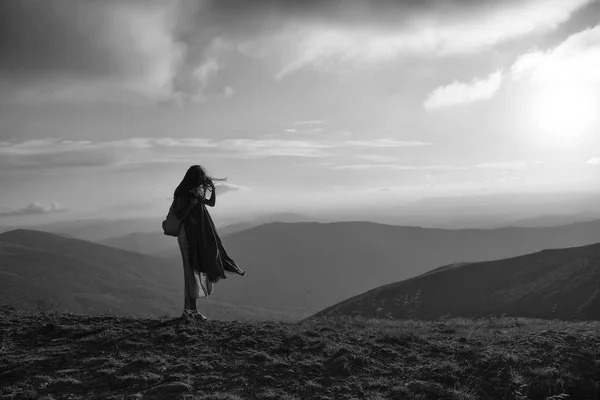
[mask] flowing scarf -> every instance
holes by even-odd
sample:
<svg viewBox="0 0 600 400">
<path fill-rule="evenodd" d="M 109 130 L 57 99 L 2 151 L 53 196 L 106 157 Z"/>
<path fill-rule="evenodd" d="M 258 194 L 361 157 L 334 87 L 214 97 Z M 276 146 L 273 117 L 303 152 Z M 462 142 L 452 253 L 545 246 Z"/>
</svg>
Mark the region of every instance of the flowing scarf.
<svg viewBox="0 0 600 400">
<path fill-rule="evenodd" d="M 189 249 L 189 258 L 192 269 L 198 272 L 205 273 L 208 279 L 211 283 L 215 283 L 222 279 L 226 279 L 226 272 L 233 273 L 244 276 L 246 272 L 240 269 L 234 260 L 228 255 L 218 234 L 215 225 L 201 196 L 196 206 L 194 206 L 188 217 L 182 223 L 182 227 L 185 231 Z M 176 213 L 180 213 L 188 207 L 193 195 L 188 196 L 179 196 L 176 202 Z"/>
</svg>

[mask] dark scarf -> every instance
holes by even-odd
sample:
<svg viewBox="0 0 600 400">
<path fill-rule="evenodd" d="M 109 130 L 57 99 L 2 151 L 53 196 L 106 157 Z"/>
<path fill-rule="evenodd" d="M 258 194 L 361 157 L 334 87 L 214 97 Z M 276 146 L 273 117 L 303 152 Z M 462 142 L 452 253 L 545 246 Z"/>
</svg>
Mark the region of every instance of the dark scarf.
<svg viewBox="0 0 600 400">
<path fill-rule="evenodd" d="M 234 273 L 242 276 L 246 273 L 240 269 L 227 253 L 218 234 L 213 221 L 202 198 L 198 198 L 198 203 L 193 209 L 189 215 L 182 223 L 186 236 L 190 253 L 189 257 L 192 268 L 196 271 L 205 273 L 210 282 L 215 283 L 222 279 L 226 279 L 225 272 Z M 178 196 L 176 203 L 177 205 L 176 210 L 181 212 L 187 208 L 193 195 L 189 194 L 188 196 Z"/>
</svg>

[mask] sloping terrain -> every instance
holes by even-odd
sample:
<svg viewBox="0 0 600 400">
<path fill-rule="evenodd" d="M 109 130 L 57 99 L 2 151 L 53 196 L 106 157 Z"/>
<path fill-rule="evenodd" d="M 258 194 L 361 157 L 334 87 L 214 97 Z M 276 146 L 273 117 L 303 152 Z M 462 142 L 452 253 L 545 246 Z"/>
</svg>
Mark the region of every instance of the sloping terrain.
<svg viewBox="0 0 600 400">
<path fill-rule="evenodd" d="M 98 242 L 113 237 L 122 236 L 134 232 L 154 232 L 161 229 L 161 222 L 165 218 L 155 217 L 153 218 L 131 218 L 109 219 L 87 219 L 63 220 L 50 223 L 38 224 L 25 227 L 25 229 L 65 235 L 88 241 Z"/>
<path fill-rule="evenodd" d="M 114 237 L 100 241 L 97 243 L 116 248 L 144 254 L 161 257 L 167 254 L 171 255 L 178 250 L 177 238 L 165 235 L 162 231 L 158 232 L 138 232 L 132 233 L 122 236 Z"/>
<path fill-rule="evenodd" d="M 379 286 L 414 277 L 443 265 L 456 263 L 495 260 L 526 254 L 545 249 L 578 246 L 600 242 L 600 221 L 592 223 L 578 224 L 556 228 L 477 230 L 449 230 L 403 227 L 362 222 L 273 224 L 263 225 L 224 237 L 223 242 L 229 253 L 248 274 L 242 279 L 229 279 L 215 291 L 214 299 L 237 304 L 247 304 L 265 308 L 289 310 L 299 317 L 314 313 L 334 304 Z M 173 263 L 179 257 L 178 253 L 173 256 Z"/>
<path fill-rule="evenodd" d="M 17 230 L 0 234 L 0 298 L 21 308 L 56 309 L 73 312 L 94 314 L 104 312 L 110 312 L 118 315 L 159 316 L 165 314 L 178 315 L 183 304 L 183 274 L 181 262 L 169 261 L 88 242 L 43 232 L 24 230 Z M 202 300 L 199 304 L 211 317 L 228 318 L 273 318 L 273 313 L 245 306 L 224 304 L 210 300 Z"/>
<path fill-rule="evenodd" d="M 402 318 L 436 318 L 444 316 L 481 317 L 491 315 L 501 315 L 542 318 L 579 319 L 600 319 L 600 243 L 576 248 L 546 250 L 528 255 L 495 261 L 461 264 L 446 266 L 414 278 L 384 286 L 354 297 L 319 312 L 315 317 L 326 316 L 359 315 L 367 317 Z"/>
<path fill-rule="evenodd" d="M 107 316 L 86 317 L 63 314 L 26 314 L 0 308 L 0 398 L 8 400 L 51 399 L 236 400 L 249 399 L 290 400 L 309 399 L 434 400 L 516 399 L 521 400 L 596 399 L 600 394 L 600 328 L 598 324 L 506 319 L 485 321 L 455 320 L 426 323 L 415 321 L 394 322 L 361 320 L 351 321 L 321 320 L 302 324 L 210 321 L 206 323 L 176 319 L 136 319 Z"/>
</svg>

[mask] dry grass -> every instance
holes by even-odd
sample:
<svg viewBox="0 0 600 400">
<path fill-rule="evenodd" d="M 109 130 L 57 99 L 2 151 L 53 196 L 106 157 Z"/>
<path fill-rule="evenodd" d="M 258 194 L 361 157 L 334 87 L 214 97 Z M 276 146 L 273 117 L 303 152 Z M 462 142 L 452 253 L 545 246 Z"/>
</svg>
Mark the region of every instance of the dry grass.
<svg viewBox="0 0 600 400">
<path fill-rule="evenodd" d="M 229 400 L 252 399 L 513 399 L 600 399 L 600 323 L 550 321 L 508 318 L 475 320 L 456 319 L 427 322 L 351 319 L 311 320 L 299 323 L 215 321 L 199 322 L 176 319 L 145 319 L 104 316 L 91 317 L 49 312 L 25 313 L 4 306 L 1 310 L 0 379 L 0 399 L 178 399 Z"/>
</svg>

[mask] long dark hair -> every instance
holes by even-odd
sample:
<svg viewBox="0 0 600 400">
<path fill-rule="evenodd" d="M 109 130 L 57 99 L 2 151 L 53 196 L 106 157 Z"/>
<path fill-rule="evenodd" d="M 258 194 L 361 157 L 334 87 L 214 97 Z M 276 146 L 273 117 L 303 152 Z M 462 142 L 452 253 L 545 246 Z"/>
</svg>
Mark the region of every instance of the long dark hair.
<svg viewBox="0 0 600 400">
<path fill-rule="evenodd" d="M 200 187 L 202 188 L 202 192 L 205 193 L 210 186 L 213 181 L 224 181 L 228 178 L 215 178 L 207 174 L 206 170 L 202 166 L 198 165 L 191 165 L 188 169 L 183 179 L 174 192 L 175 197 L 187 194 L 191 190 Z"/>
</svg>

